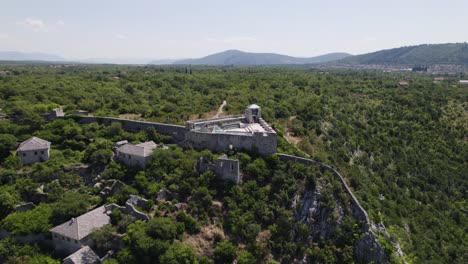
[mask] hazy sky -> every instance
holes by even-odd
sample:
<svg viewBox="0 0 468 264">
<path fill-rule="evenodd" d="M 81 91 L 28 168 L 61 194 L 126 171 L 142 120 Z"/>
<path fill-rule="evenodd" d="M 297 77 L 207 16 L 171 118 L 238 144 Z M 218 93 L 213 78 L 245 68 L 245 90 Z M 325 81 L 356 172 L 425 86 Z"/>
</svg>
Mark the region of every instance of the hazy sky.
<svg viewBox="0 0 468 264">
<path fill-rule="evenodd" d="M 304 57 L 333 52 L 346 52 L 357 54 L 407 45 L 429 43 L 468 42 L 468 0 L 339 0 L 318 1 L 314 0 L 232 0 L 228 1 L 218 0 L 152 0 L 130 0 L 126 1 L 114 0 L 0 0 L 0 50 L 50 53 L 69 58 L 180 58 L 199 57 L 228 49 L 237 49 L 254 52 L 272 52 Z"/>
</svg>

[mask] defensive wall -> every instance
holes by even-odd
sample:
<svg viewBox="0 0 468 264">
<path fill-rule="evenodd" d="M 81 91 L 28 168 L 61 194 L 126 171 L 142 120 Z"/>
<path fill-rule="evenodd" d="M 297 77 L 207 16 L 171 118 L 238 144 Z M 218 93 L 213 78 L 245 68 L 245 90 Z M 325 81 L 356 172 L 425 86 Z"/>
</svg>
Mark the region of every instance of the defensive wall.
<svg viewBox="0 0 468 264">
<path fill-rule="evenodd" d="M 276 133 L 260 132 L 255 132 L 250 134 L 242 133 L 237 134 L 232 132 L 226 133 L 216 133 L 193 131 L 186 131 L 186 140 L 196 149 L 209 149 L 214 151 L 221 152 L 229 150 L 231 147 L 235 149 L 243 149 L 250 150 L 257 149 L 260 154 L 264 155 L 268 155 L 276 153 L 277 145 Z"/>
<path fill-rule="evenodd" d="M 283 161 L 290 161 L 297 162 L 301 163 L 305 165 L 314 165 L 318 166 L 322 169 L 329 171 L 340 180 L 349 196 L 351 197 L 352 212 L 354 217 L 356 217 L 359 221 L 363 221 L 365 224 L 363 227 L 365 232 L 369 231 L 370 225 L 370 221 L 367 213 L 363 207 L 362 207 L 357 199 L 354 195 L 342 176 L 334 169 L 328 165 L 318 161 L 313 160 L 281 153 L 277 153 L 278 158 Z"/>
<path fill-rule="evenodd" d="M 109 125 L 113 123 L 121 123 L 124 130 L 130 131 L 134 132 L 143 131 L 149 127 L 153 127 L 158 133 L 172 137 L 177 144 L 185 140 L 185 134 L 187 131 L 185 127 L 177 125 L 169 124 L 158 123 L 143 121 L 122 119 L 110 117 L 101 117 L 87 116 L 83 116 L 78 118 L 78 123 L 83 124 L 87 124 L 95 122 L 105 125 Z"/>
<path fill-rule="evenodd" d="M 277 147 L 277 141 L 276 134 L 262 118 L 260 121 L 262 125 L 268 128 L 268 132 L 238 133 L 233 132 L 219 133 L 215 133 L 195 131 L 190 131 L 184 126 L 151 122 L 135 120 L 131 120 L 107 117 L 83 116 L 77 118 L 77 122 L 81 124 L 87 124 L 95 122 L 105 125 L 109 125 L 116 122 L 122 124 L 122 129 L 129 131 L 136 132 L 144 130 L 149 127 L 153 127 L 158 133 L 172 137 L 175 143 L 180 143 L 184 142 L 196 149 L 209 149 L 213 151 L 221 152 L 226 151 L 230 148 L 251 150 L 256 149 L 261 155 L 268 155 L 276 153 Z"/>
<path fill-rule="evenodd" d="M 283 161 L 289 161 L 298 162 L 308 166 L 312 165 L 319 166 L 322 170 L 326 170 L 330 172 L 341 181 L 346 191 L 351 198 L 351 203 L 352 213 L 355 218 L 363 223 L 362 228 L 364 232 L 363 236 L 357 240 L 354 246 L 354 251 L 358 260 L 358 263 L 390 263 L 387 255 L 383 247 L 378 240 L 375 232 L 371 227 L 371 223 L 367 213 L 354 195 L 342 176 L 333 168 L 321 162 L 313 160 L 281 153 L 277 153 L 278 158 Z M 397 241 L 391 241 L 396 246 L 398 254 L 396 255 L 401 258 L 403 254 Z"/>
</svg>

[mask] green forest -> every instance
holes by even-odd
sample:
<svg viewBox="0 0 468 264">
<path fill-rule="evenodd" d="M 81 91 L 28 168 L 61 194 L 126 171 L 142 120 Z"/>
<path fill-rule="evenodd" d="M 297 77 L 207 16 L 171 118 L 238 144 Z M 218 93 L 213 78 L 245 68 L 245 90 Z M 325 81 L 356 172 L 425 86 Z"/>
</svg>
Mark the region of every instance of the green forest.
<svg viewBox="0 0 468 264">
<path fill-rule="evenodd" d="M 153 217 L 147 222 L 133 221 L 115 211 L 112 215 L 112 224 L 93 233 L 96 252 L 106 252 L 120 233 L 126 246 L 105 263 L 233 263 L 290 263 L 306 254 L 312 263 L 356 263 L 352 246 L 362 234 L 353 218 L 347 216 L 331 236 L 310 242 L 307 238 L 310 230 L 293 216 L 294 195 L 314 188 L 318 184 L 330 187 L 324 195 L 326 204 L 331 208 L 345 199 L 342 188 L 331 175 L 316 168 L 280 161 L 275 155 L 263 157 L 254 152 L 232 151 L 227 155 L 238 158 L 244 175 L 242 186 L 220 181 L 212 172 L 199 173 L 193 168 L 199 157 L 212 160 L 220 154 L 206 150 L 200 151 L 173 145 L 170 138 L 150 129 L 136 133 L 124 131 L 117 122 L 107 127 L 97 123 L 81 125 L 73 117 L 46 123 L 40 115 L 60 106 L 68 114 L 82 109 L 96 116 L 124 117 L 173 124 L 183 124 L 185 120 L 208 117 L 226 100 L 226 114 L 241 114 L 246 106 L 253 103 L 262 106 L 262 116 L 278 133 L 278 152 L 296 154 L 326 163 L 340 172 L 374 223 L 383 224 L 392 237 L 398 241 L 404 254 L 403 260 L 392 258 L 391 262 L 424 263 L 468 263 L 468 173 L 468 120 L 467 87 L 457 86 L 458 80 L 468 78 L 464 73 L 443 76 L 444 82 L 434 83 L 433 76 L 410 73 L 383 73 L 378 71 L 320 70 L 303 67 L 248 67 L 61 65 L 50 67 L 46 64 L 1 64 L 0 69 L 12 73 L 0 77 L 0 227 L 14 235 L 41 234 L 48 236 L 50 228 L 82 214 L 94 206 L 112 203 L 123 204 L 131 193 L 150 199 L 150 206 L 141 209 Z M 10 238 L 0 240 L 0 263 L 59 263 L 63 257 L 56 254 L 49 245 L 20 243 Z M 147 169 L 128 168 L 111 160 L 113 143 L 124 139 L 135 143 L 147 140 L 168 144 L 169 150 L 156 150 Z M 18 144 L 34 135 L 52 142 L 51 160 L 23 167 L 14 153 Z M 87 183 L 99 176 L 105 180 L 115 179 L 125 183 L 124 189 L 102 200 L 98 188 Z M 15 212 L 15 205 L 32 201 L 38 206 L 28 212 Z M 163 189 L 175 195 L 165 202 L 157 201 L 158 192 Z M 199 237 L 210 237 L 213 246 L 203 247 Z M 80 175 L 75 168 L 86 166 L 86 175 Z M 175 204 L 187 203 L 187 210 L 178 210 Z M 401 87 L 396 84 L 403 80 L 409 81 L 409 86 Z M 389 245 L 384 245 L 389 252 L 396 250 Z"/>
</svg>

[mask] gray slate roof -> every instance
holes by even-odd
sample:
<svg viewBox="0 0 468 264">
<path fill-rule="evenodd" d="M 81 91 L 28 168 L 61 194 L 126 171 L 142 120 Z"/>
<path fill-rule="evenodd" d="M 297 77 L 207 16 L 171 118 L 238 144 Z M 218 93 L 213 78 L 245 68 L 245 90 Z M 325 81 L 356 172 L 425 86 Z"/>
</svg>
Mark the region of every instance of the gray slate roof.
<svg viewBox="0 0 468 264">
<path fill-rule="evenodd" d="M 148 142 L 141 143 L 136 145 L 134 145 L 130 143 L 123 145 L 117 148 L 117 151 L 122 153 L 125 154 L 136 156 L 145 157 L 149 156 L 153 153 L 153 149 L 157 148 L 157 144 L 152 141 L 148 141 Z"/>
<path fill-rule="evenodd" d="M 94 229 L 98 229 L 105 225 L 110 223 L 110 218 L 108 214 L 111 214 L 106 210 L 105 206 L 101 206 L 78 217 L 70 220 L 66 222 L 51 229 L 50 231 L 72 239 L 80 240 L 85 237 L 89 235 Z"/>
<path fill-rule="evenodd" d="M 33 137 L 25 141 L 20 144 L 17 150 L 20 151 L 40 150 L 46 149 L 50 148 L 51 143 L 45 140 L 41 139 L 37 137 Z"/>
<path fill-rule="evenodd" d="M 88 246 L 85 246 L 80 249 L 74 253 L 65 258 L 63 263 L 66 264 L 99 264 L 102 262 L 101 261 L 97 254 Z"/>
</svg>

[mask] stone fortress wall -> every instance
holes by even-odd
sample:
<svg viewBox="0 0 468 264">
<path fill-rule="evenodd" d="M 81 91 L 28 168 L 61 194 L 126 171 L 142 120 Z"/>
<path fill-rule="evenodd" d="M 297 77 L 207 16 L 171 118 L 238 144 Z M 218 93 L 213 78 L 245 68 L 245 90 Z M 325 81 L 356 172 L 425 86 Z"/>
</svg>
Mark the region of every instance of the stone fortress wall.
<svg viewBox="0 0 468 264">
<path fill-rule="evenodd" d="M 252 150 L 256 148 L 261 155 L 268 155 L 276 153 L 277 145 L 276 133 L 268 133 L 256 132 L 252 134 L 219 133 L 219 134 L 201 132 L 187 131 L 186 136 L 187 141 L 196 149 L 209 149 L 214 151 L 221 152 L 229 150 L 230 148 Z"/>
<path fill-rule="evenodd" d="M 364 223 L 364 231 L 368 231 L 370 227 L 370 221 L 367 213 L 363 207 L 362 207 L 357 199 L 354 195 L 342 176 L 334 169 L 328 165 L 318 161 L 313 160 L 281 153 L 277 153 L 278 158 L 283 161 L 290 161 L 297 162 L 301 163 L 305 165 L 316 165 L 325 170 L 330 171 L 333 175 L 337 177 L 343 185 L 347 193 L 351 197 L 351 201 L 353 216 L 356 217 L 360 221 Z"/>
<path fill-rule="evenodd" d="M 195 130 L 197 121 L 202 121 L 202 125 L 214 125 L 220 122 L 230 125 L 238 124 L 241 120 L 245 120 L 245 116 L 228 117 L 205 120 L 199 120 L 187 121 L 185 126 L 176 125 L 124 119 L 109 117 L 79 116 L 77 121 L 81 124 L 87 124 L 95 122 L 100 124 L 109 125 L 116 122 L 121 123 L 124 130 L 136 132 L 144 130 L 149 127 L 153 127 L 159 133 L 164 135 L 171 136 L 175 143 L 191 146 L 196 149 L 209 149 L 213 151 L 220 152 L 229 150 L 230 148 L 252 150 L 256 149 L 261 155 L 268 155 L 276 153 L 277 147 L 277 142 L 276 133 L 259 115 L 255 121 L 263 127 L 265 131 L 238 132 L 228 131 L 220 133 L 212 132 L 203 132 L 203 130 Z"/>
<path fill-rule="evenodd" d="M 96 122 L 100 124 L 109 125 L 113 123 L 121 123 L 124 130 L 130 131 L 134 132 L 143 131 L 149 127 L 153 127 L 158 133 L 172 137 L 175 143 L 179 143 L 185 141 L 186 128 L 183 126 L 168 124 L 150 122 L 144 121 L 124 119 L 109 117 L 82 116 L 84 117 L 79 117 L 79 124 L 87 124 L 91 123 Z"/>
<path fill-rule="evenodd" d="M 383 247 L 378 240 L 376 232 L 381 232 L 377 229 L 375 232 L 375 225 L 370 220 L 367 213 L 356 198 L 340 173 L 328 165 L 321 162 L 287 154 L 277 153 L 278 158 L 283 161 L 289 161 L 298 162 L 308 166 L 313 165 L 318 166 L 322 169 L 331 172 L 343 185 L 347 194 L 351 197 L 351 201 L 352 215 L 362 223 L 362 227 L 364 234 L 356 243 L 354 247 L 354 252 L 359 260 L 364 263 L 389 263 L 389 256 L 387 256 Z M 398 242 L 392 239 L 392 243 L 397 247 L 397 256 L 402 259 L 403 253 Z M 384 236 L 390 239 L 390 235 L 385 231 Z"/>
</svg>

